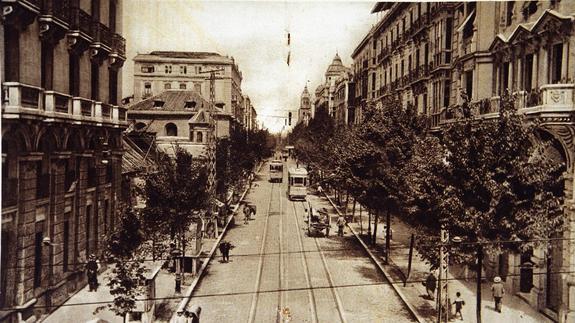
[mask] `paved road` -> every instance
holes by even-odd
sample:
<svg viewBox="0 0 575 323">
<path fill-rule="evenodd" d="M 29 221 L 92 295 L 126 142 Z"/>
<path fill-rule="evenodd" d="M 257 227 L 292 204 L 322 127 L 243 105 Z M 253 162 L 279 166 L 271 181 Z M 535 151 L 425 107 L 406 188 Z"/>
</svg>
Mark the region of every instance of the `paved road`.
<svg viewBox="0 0 575 323">
<path fill-rule="evenodd" d="M 357 241 L 349 234 L 343 238 L 335 236 L 335 226 L 333 226 L 329 237 L 308 236 L 306 229 L 304 203 L 287 200 L 287 166 L 284 172 L 284 183 L 270 183 L 266 164 L 259 173 L 256 183 L 246 199 L 257 205 L 257 218 L 244 225 L 240 215 L 236 220 L 236 224 L 227 234 L 225 238 L 237 247 L 231 251 L 231 263 L 221 263 L 219 258 L 213 259 L 189 304 L 202 306 L 202 322 L 280 322 L 279 309 L 289 308 L 292 322 L 410 322 L 415 321 L 402 302 L 368 258 Z M 324 202 L 314 196 L 309 196 L 311 203 L 318 206 Z"/>
</svg>

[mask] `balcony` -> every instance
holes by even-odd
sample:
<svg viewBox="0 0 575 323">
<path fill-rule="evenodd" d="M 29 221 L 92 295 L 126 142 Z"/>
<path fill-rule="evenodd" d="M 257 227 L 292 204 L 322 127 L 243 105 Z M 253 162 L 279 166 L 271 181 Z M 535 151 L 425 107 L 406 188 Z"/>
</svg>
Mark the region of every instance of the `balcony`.
<svg viewBox="0 0 575 323">
<path fill-rule="evenodd" d="M 41 6 L 41 0 L 16 0 L 14 1 L 2 1 L 3 17 L 3 24 L 10 25 L 22 30 L 35 21 L 36 17 L 39 15 Z"/>
<path fill-rule="evenodd" d="M 56 120 L 67 119 L 79 123 L 102 123 L 111 124 L 115 126 L 126 126 L 126 110 L 120 107 L 108 104 L 97 102 L 86 98 L 76 97 L 54 91 L 45 91 L 41 88 L 28 85 L 16 82 L 4 82 L 3 87 L 2 110 L 3 118 L 26 118 L 32 116 L 37 119 L 38 116 L 43 116 L 45 121 L 53 122 Z"/>
<path fill-rule="evenodd" d="M 72 51 L 73 49 L 76 53 L 80 54 L 87 49 L 92 41 L 93 34 L 92 31 L 92 18 L 89 14 L 77 7 L 72 7 L 70 11 L 70 28 L 67 34 Z"/>
<path fill-rule="evenodd" d="M 539 90 L 521 91 L 518 94 L 518 100 L 519 108 L 524 109 L 526 114 L 539 113 L 547 113 L 551 112 L 555 113 L 560 112 L 572 113 L 575 109 L 574 104 L 574 92 L 575 84 L 571 83 L 572 84 L 549 84 L 541 86 Z"/>
<path fill-rule="evenodd" d="M 91 32 L 93 36 L 93 41 L 90 47 L 94 50 L 96 50 L 95 54 L 101 58 L 105 58 L 109 54 L 111 53 L 112 41 L 112 34 L 107 26 L 99 22 L 93 21 L 91 27 Z"/>
<path fill-rule="evenodd" d="M 40 36 L 44 39 L 49 39 L 52 41 L 56 41 L 62 39 L 65 35 L 69 27 L 71 10 L 68 1 L 56 0 L 43 0 L 41 12 L 38 20 L 41 26 Z"/>
<path fill-rule="evenodd" d="M 117 34 L 113 34 L 112 37 L 112 53 L 116 53 L 120 56 L 125 58 L 126 50 L 126 41 L 121 35 Z"/>
</svg>

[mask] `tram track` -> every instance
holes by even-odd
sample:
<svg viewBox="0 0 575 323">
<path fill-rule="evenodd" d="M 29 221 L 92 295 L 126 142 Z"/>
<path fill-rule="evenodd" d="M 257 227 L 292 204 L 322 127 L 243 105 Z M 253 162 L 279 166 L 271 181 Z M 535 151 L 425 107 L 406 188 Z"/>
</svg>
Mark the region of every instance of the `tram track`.
<svg viewBox="0 0 575 323">
<path fill-rule="evenodd" d="M 308 284 L 308 289 L 310 297 L 310 305 L 312 313 L 312 318 L 313 322 L 318 322 L 319 318 L 317 312 L 317 303 L 309 272 L 309 267 L 308 260 L 304 251 L 302 233 L 302 228 L 300 227 L 298 214 L 295 201 L 291 204 L 293 205 L 295 221 L 298 231 L 298 239 L 302 256 L 302 263 L 305 269 L 306 277 Z M 337 291 L 323 251 L 317 237 L 313 237 L 314 243 L 322 263 L 322 268 L 328 283 L 328 288 L 332 294 L 333 300 L 336 306 L 340 321 L 343 323 L 347 323 L 341 299 Z M 302 201 L 302 206 L 306 209 L 305 201 Z"/>
<path fill-rule="evenodd" d="M 252 297 L 249 315 L 248 322 L 255 322 L 256 311 L 259 298 L 262 279 L 263 266 L 265 253 L 264 252 L 266 246 L 267 234 L 271 212 L 271 207 L 273 199 L 274 187 L 277 187 L 273 182 L 270 191 L 270 196 L 268 204 L 262 237 L 262 240 L 259 253 L 259 258 L 255 284 L 254 291 Z"/>
</svg>

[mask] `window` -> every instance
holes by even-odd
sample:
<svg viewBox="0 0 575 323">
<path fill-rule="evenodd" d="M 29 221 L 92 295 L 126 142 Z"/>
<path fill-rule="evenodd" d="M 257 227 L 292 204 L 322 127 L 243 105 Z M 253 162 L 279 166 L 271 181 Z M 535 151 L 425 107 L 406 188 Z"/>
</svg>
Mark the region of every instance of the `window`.
<svg viewBox="0 0 575 323">
<path fill-rule="evenodd" d="M 202 143 L 203 141 L 203 133 L 201 132 L 197 132 L 197 142 Z"/>
<path fill-rule="evenodd" d="M 51 90 L 53 86 L 53 80 L 54 46 L 44 42 L 42 42 L 41 49 L 41 86 L 47 90 Z"/>
<path fill-rule="evenodd" d="M 94 100 L 99 101 L 99 64 L 95 62 L 91 64 L 91 99 Z"/>
<path fill-rule="evenodd" d="M 528 91 L 532 89 L 533 69 L 533 54 L 529 54 L 525 56 L 524 61 L 523 84 L 523 89 Z"/>
<path fill-rule="evenodd" d="M 500 93 L 498 94 L 503 94 L 509 87 L 509 62 L 504 62 L 500 68 Z"/>
<path fill-rule="evenodd" d="M 185 90 L 187 86 L 186 87 L 186 83 L 180 83 L 179 86 L 180 89 L 184 89 Z"/>
<path fill-rule="evenodd" d="M 109 69 L 109 103 L 113 105 L 117 105 L 118 99 L 117 101 L 118 93 L 118 73 L 117 71 L 113 69 Z"/>
<path fill-rule="evenodd" d="M 176 125 L 172 123 L 169 123 L 165 125 L 165 130 L 166 136 L 177 136 L 177 127 Z"/>
<path fill-rule="evenodd" d="M 145 82 L 144 85 L 143 98 L 146 98 L 152 96 L 152 91 L 151 87 L 152 87 L 150 82 Z"/>
<path fill-rule="evenodd" d="M 111 32 L 112 33 L 116 33 L 116 21 L 117 7 L 116 0 L 111 0 L 109 4 L 109 28 Z"/>
<path fill-rule="evenodd" d="M 451 50 L 452 46 L 452 42 L 453 24 L 453 19 L 451 18 L 447 18 L 446 22 L 446 26 L 445 45 L 445 49 L 450 50 Z"/>
<path fill-rule="evenodd" d="M 152 73 L 156 70 L 154 70 L 154 66 L 145 65 L 141 67 L 141 72 L 144 73 Z"/>
<path fill-rule="evenodd" d="M 538 1 L 528 1 L 523 4 L 522 13 L 525 20 L 529 20 L 527 19 L 532 15 L 536 13 L 538 6 Z"/>
<path fill-rule="evenodd" d="M 559 43 L 552 46 L 552 51 L 551 60 L 551 80 L 550 80 L 552 84 L 556 84 L 561 82 L 562 74 L 563 43 Z"/>
<path fill-rule="evenodd" d="M 464 75 L 465 77 L 465 88 L 467 97 L 471 100 L 473 92 L 473 72 L 471 69 L 470 71 L 466 71 Z"/>
<path fill-rule="evenodd" d="M 80 76 L 80 68 L 79 57 L 71 52 L 69 55 L 69 91 L 72 96 L 79 96 Z"/>
<path fill-rule="evenodd" d="M 167 74 L 171 74 L 172 72 L 172 66 L 170 65 L 165 65 L 165 73 Z"/>
<path fill-rule="evenodd" d="M 443 107 L 449 107 L 450 97 L 450 82 L 449 80 L 445 80 L 444 83 Z"/>
<path fill-rule="evenodd" d="M 515 1 L 507 1 L 506 6 L 506 26 L 510 26 L 512 23 L 513 14 Z"/>
<path fill-rule="evenodd" d="M 187 66 L 183 65 L 181 66 L 180 67 L 180 73 L 183 74 L 187 74 Z"/>
<path fill-rule="evenodd" d="M 171 83 L 167 82 L 165 83 L 164 84 L 164 89 L 169 90 L 167 89 L 171 89 Z"/>
<path fill-rule="evenodd" d="M 92 205 L 87 205 L 86 207 L 85 222 L 85 230 L 86 242 L 85 240 L 86 246 L 86 255 L 89 255 L 91 252 L 91 243 L 90 245 L 91 237 L 91 223 Z"/>
</svg>

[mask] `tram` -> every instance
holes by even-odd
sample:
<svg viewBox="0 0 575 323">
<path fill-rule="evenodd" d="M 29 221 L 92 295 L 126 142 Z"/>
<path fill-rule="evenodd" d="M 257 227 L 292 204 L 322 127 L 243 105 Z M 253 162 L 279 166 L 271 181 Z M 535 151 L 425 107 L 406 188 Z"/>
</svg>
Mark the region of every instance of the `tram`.
<svg viewBox="0 0 575 323">
<path fill-rule="evenodd" d="M 283 164 L 281 160 L 272 160 L 270 163 L 269 169 L 270 175 L 270 182 L 282 182 L 283 180 Z"/>
<path fill-rule="evenodd" d="M 307 195 L 308 177 L 308 171 L 304 168 L 290 168 L 288 174 L 288 196 L 290 200 L 301 199 L 305 200 Z"/>
</svg>

